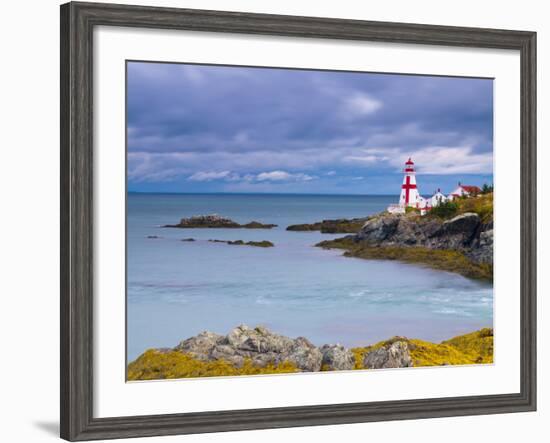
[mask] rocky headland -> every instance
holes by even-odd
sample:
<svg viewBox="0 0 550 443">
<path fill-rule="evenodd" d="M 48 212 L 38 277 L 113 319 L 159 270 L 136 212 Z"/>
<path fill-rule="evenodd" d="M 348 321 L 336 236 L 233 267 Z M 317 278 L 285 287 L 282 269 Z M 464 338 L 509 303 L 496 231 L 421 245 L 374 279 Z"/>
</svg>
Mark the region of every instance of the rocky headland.
<svg viewBox="0 0 550 443">
<path fill-rule="evenodd" d="M 256 221 L 252 221 L 245 224 L 240 224 L 229 218 L 220 216 L 215 214 L 213 215 L 204 215 L 194 216 L 187 218 L 182 218 L 178 224 L 170 224 L 161 226 L 167 228 L 233 228 L 256 229 L 270 229 L 278 226 L 274 224 L 266 224 Z"/>
<path fill-rule="evenodd" d="M 441 215 L 437 213 L 421 216 L 414 212 L 403 214 L 391 214 L 387 212 L 369 216 L 357 234 L 321 242 L 316 247 L 345 249 L 346 256 L 370 259 L 386 259 L 425 264 L 434 268 L 459 273 L 468 277 L 484 279 L 492 279 L 493 271 L 493 236 L 492 195 L 465 200 L 466 204 L 459 206 L 455 213 Z"/>
<path fill-rule="evenodd" d="M 488 328 L 468 334 L 456 337 L 438 344 L 404 337 L 395 337 L 370 346 L 348 349 L 339 344 L 326 344 L 318 348 L 304 337 L 292 338 L 276 334 L 261 326 L 253 328 L 241 324 L 226 335 L 205 331 L 181 342 L 173 348 L 155 349 L 148 350 L 128 365 L 128 380 L 141 380 L 218 376 L 266 374 L 275 373 L 330 371 L 341 370 L 394 368 L 447 365 L 493 363 L 493 330 Z"/>
</svg>

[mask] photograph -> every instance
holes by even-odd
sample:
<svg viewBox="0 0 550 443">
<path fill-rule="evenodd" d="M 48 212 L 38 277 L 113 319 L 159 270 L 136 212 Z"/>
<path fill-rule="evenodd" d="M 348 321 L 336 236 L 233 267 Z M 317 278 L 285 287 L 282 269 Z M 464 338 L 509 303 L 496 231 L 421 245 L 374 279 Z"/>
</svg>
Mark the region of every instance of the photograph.
<svg viewBox="0 0 550 443">
<path fill-rule="evenodd" d="M 126 60 L 126 356 L 128 381 L 314 372 L 366 370 L 493 364 L 493 283 L 493 191 L 493 78 L 483 78 L 265 67 L 216 65 Z"/>
</svg>

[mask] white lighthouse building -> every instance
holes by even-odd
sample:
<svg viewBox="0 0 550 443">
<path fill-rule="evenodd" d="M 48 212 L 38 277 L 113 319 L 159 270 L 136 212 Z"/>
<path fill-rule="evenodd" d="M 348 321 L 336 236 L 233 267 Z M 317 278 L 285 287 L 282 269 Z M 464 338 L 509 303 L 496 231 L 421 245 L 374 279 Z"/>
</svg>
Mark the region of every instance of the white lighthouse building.
<svg viewBox="0 0 550 443">
<path fill-rule="evenodd" d="M 399 201 L 399 205 L 405 207 L 418 207 L 421 199 L 417 186 L 415 177 L 416 173 L 414 167 L 414 162 L 409 158 L 405 164 L 404 173 L 403 183 L 401 189 L 400 197 Z"/>
</svg>

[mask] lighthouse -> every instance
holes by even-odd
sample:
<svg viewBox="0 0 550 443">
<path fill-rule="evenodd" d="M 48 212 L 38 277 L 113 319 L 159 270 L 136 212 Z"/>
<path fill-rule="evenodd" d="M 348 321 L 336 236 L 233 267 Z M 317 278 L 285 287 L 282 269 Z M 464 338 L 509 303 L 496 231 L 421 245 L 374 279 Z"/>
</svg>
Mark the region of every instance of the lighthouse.
<svg viewBox="0 0 550 443">
<path fill-rule="evenodd" d="M 468 197 L 478 195 L 481 191 L 480 187 L 463 185 L 459 182 L 459 186 L 452 194 L 447 197 L 438 189 L 431 198 L 425 198 L 421 196 L 418 190 L 416 182 L 416 173 L 414 163 L 410 157 L 405 163 L 403 182 L 401 188 L 400 196 L 398 204 L 390 204 L 387 209 L 388 212 L 394 214 L 405 214 L 407 207 L 415 208 L 415 213 L 420 212 L 420 215 L 425 215 L 434 208 L 446 202 L 458 197 Z"/>
<path fill-rule="evenodd" d="M 415 173 L 414 162 L 409 158 L 405 164 L 404 173 L 403 183 L 401 187 L 401 190 L 399 202 L 399 206 L 404 207 L 418 207 L 421 203 L 423 199 L 420 195 L 417 188 Z"/>
</svg>

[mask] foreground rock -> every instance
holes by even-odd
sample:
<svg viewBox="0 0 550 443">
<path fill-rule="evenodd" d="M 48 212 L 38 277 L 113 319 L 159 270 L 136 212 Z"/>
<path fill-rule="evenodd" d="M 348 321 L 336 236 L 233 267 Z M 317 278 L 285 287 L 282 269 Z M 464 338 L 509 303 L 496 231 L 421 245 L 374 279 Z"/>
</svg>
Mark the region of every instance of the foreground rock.
<svg viewBox="0 0 550 443">
<path fill-rule="evenodd" d="M 287 231 L 319 231 L 322 233 L 356 233 L 360 231 L 367 218 L 357 218 L 355 219 L 347 219 L 325 220 L 310 224 L 301 224 L 291 225 L 286 228 Z"/>
<path fill-rule="evenodd" d="M 299 370 L 314 372 L 320 370 L 323 356 L 320 350 L 303 337 L 293 339 L 273 333 L 262 327 L 250 328 L 244 324 L 232 330 L 226 337 L 208 332 L 204 332 L 195 337 L 186 340 L 177 345 L 174 350 L 186 353 L 200 360 L 206 361 L 223 359 L 238 367 L 242 366 L 246 359 L 250 359 L 253 365 L 264 367 L 270 363 L 276 365 L 286 362 L 294 364 Z"/>
<path fill-rule="evenodd" d="M 242 324 L 231 331 L 226 336 L 207 331 L 183 341 L 173 348 L 150 349 L 128 365 L 128 380 L 147 380 L 173 378 L 267 374 L 312 371 L 325 371 L 359 369 L 403 368 L 412 367 L 493 363 L 493 329 L 487 328 L 450 339 L 437 344 L 404 337 L 396 337 L 370 346 L 348 349 L 340 345 L 325 345 L 318 348 L 303 337 L 294 339 L 273 333 L 262 327 L 250 328 Z"/>
<path fill-rule="evenodd" d="M 260 241 L 251 241 L 245 242 L 242 240 L 229 241 L 223 240 L 212 239 L 207 241 L 210 241 L 208 242 L 221 243 L 225 243 L 229 245 L 243 245 L 248 246 L 261 247 L 266 248 L 276 246 L 271 242 L 266 240 Z"/>
<path fill-rule="evenodd" d="M 320 348 L 322 355 L 322 370 L 349 370 L 354 369 L 355 363 L 355 358 L 353 352 L 343 347 L 342 345 L 337 344 L 335 345 L 325 345 Z"/>
<path fill-rule="evenodd" d="M 365 356 L 363 362 L 364 369 L 400 368 L 414 366 L 409 351 L 409 346 L 405 338 L 402 340 L 396 337 L 395 341 L 390 342 L 379 348 L 369 352 Z"/>
<path fill-rule="evenodd" d="M 226 228 L 265 229 L 270 229 L 278 226 L 274 224 L 265 224 L 255 221 L 244 224 L 240 224 L 228 218 L 217 215 L 200 215 L 187 218 L 182 218 L 178 224 L 170 225 L 172 224 L 165 225 L 162 227 L 175 228 Z"/>
</svg>

